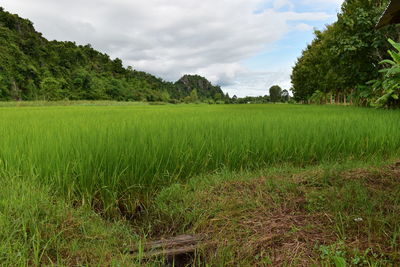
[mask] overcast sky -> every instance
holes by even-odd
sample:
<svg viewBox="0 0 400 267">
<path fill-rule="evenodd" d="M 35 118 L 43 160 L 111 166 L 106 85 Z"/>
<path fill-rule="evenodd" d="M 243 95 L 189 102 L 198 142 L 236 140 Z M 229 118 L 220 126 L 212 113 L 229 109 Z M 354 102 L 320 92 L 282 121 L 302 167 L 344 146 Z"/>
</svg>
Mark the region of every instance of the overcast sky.
<svg viewBox="0 0 400 267">
<path fill-rule="evenodd" d="M 223 90 L 231 95 L 244 96 L 249 95 L 254 96 L 267 94 L 270 86 L 277 84 L 289 90 L 291 69 L 301 52 L 312 39 L 313 28 L 322 29 L 325 24 L 333 22 L 343 0 L 33 0 L 0 0 L 0 6 L 11 12 L 31 20 L 38 31 L 42 32 L 46 38 L 50 39 L 75 41 L 79 44 L 91 43 L 94 48 L 107 53 L 113 58 L 120 57 L 126 66 L 131 65 L 136 69 L 146 71 L 173 82 L 184 74 L 198 74 L 204 76 L 214 83 L 222 86 Z"/>
</svg>

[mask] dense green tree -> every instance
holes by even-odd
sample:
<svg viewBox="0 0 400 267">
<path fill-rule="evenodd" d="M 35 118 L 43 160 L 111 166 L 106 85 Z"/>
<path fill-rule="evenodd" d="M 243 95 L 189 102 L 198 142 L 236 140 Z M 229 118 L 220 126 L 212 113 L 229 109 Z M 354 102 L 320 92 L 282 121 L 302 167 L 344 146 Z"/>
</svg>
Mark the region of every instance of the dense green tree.
<svg viewBox="0 0 400 267">
<path fill-rule="evenodd" d="M 192 91 L 190 95 L 191 102 L 195 102 L 198 101 L 198 97 L 197 90 L 196 89 L 192 90 Z"/>
<path fill-rule="evenodd" d="M 280 86 L 276 85 L 273 85 L 269 90 L 271 102 L 280 102 L 282 98 L 282 90 Z"/>
<path fill-rule="evenodd" d="M 290 100 L 290 96 L 289 91 L 285 89 L 284 91 L 283 89 L 281 96 L 282 102 L 288 102 Z"/>
<path fill-rule="evenodd" d="M 398 40 L 400 31 L 398 26 L 390 26 L 378 31 L 375 29 L 375 25 L 387 4 L 389 0 L 345 0 L 336 22 L 328 26 L 322 31 L 315 31 L 315 40 L 303 51 L 294 68 L 291 76 L 292 80 L 294 98 L 298 101 L 306 102 L 320 98 L 319 102 L 324 103 L 328 102 L 345 103 L 351 102 L 358 103 L 366 103 L 364 99 L 368 94 L 364 90 L 370 91 L 366 85 L 368 81 L 379 78 L 378 68 L 379 62 L 386 58 L 389 45 L 387 41 L 389 37 Z"/>
<path fill-rule="evenodd" d="M 39 93 L 41 97 L 45 100 L 59 100 L 63 98 L 63 96 L 62 83 L 58 80 L 53 77 L 46 77 L 41 81 L 40 85 L 40 89 Z"/>
</svg>

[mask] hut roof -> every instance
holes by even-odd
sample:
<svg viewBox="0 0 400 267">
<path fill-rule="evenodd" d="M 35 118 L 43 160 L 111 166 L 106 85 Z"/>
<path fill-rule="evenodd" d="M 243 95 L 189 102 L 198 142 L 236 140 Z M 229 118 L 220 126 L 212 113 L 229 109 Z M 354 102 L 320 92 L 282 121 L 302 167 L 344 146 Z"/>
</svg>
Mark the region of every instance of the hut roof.
<svg viewBox="0 0 400 267">
<path fill-rule="evenodd" d="M 400 0 L 391 0 L 390 4 L 389 5 L 380 19 L 376 27 L 378 29 L 388 25 L 393 24 L 400 23 Z"/>
</svg>

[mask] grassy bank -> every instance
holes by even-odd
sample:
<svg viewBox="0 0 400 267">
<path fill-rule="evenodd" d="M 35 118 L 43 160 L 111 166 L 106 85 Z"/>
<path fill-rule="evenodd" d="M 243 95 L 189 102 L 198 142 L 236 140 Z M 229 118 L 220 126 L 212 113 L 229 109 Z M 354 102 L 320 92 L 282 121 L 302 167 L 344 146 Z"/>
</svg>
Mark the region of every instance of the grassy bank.
<svg viewBox="0 0 400 267">
<path fill-rule="evenodd" d="M 400 264 L 400 229 L 398 224 L 400 207 L 400 164 L 370 164 L 350 162 L 343 164 L 329 164 L 300 169 L 287 166 L 255 172 L 228 173 L 192 179 L 187 184 L 177 184 L 167 188 L 158 194 L 148 217 L 143 220 L 152 222 L 149 231 L 157 236 L 169 236 L 181 233 L 190 233 L 205 234 L 212 240 L 211 245 L 205 247 L 202 255 L 210 266 L 363 266 L 396 266 Z"/>
<path fill-rule="evenodd" d="M 224 171 L 211 175 L 194 177 L 183 183 L 176 183 L 166 187 L 156 194 L 146 209 L 141 211 L 140 216 L 133 220 L 127 220 L 121 217 L 107 220 L 95 213 L 89 205 L 74 206 L 58 196 L 48 187 L 21 177 L 10 177 L 2 172 L 0 195 L 0 263 L 4 266 L 153 266 L 160 266 L 164 259 L 145 260 L 139 256 L 130 255 L 129 251 L 140 244 L 140 240 L 166 238 L 182 234 L 201 234 L 206 236 L 208 241 L 189 262 L 198 266 L 296 266 L 397 266 L 400 262 L 400 229 L 398 224 L 400 208 L 400 167 L 392 163 L 378 162 L 372 165 L 359 162 L 350 162 L 343 164 L 327 164 L 304 168 L 284 166 L 253 171 L 232 172 Z"/>
</svg>

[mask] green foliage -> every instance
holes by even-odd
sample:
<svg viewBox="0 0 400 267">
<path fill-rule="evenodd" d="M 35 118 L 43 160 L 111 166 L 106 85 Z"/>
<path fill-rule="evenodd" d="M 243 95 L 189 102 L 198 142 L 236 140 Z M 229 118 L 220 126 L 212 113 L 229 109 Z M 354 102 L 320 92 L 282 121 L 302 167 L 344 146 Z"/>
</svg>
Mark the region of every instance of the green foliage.
<svg viewBox="0 0 400 267">
<path fill-rule="evenodd" d="M 190 99 L 191 97 L 192 102 L 196 102 L 198 100 L 198 96 L 197 91 L 195 88 L 194 91 L 193 89 L 190 95 Z"/>
<path fill-rule="evenodd" d="M 62 93 L 63 93 L 62 89 L 62 85 L 60 81 L 52 77 L 46 77 L 41 81 L 39 95 L 45 100 L 58 100 L 62 99 Z"/>
<path fill-rule="evenodd" d="M 309 100 L 311 103 L 322 104 L 326 103 L 327 98 L 327 94 L 318 90 L 313 93 L 313 94 L 309 99 Z"/>
<path fill-rule="evenodd" d="M 388 51 L 392 58 L 392 60 L 385 60 L 380 63 L 385 64 L 391 66 L 380 71 L 385 75 L 381 84 L 380 84 L 383 90 L 383 95 L 376 101 L 379 105 L 387 107 L 400 107 L 400 98 L 399 100 L 400 92 L 400 44 L 393 41 L 393 40 L 389 39 L 390 44 L 398 51 Z"/>
<path fill-rule="evenodd" d="M 282 102 L 289 102 L 290 98 L 290 95 L 288 90 L 284 89 L 282 92 L 281 97 Z"/>
<path fill-rule="evenodd" d="M 329 265 L 330 266 L 341 267 L 345 267 L 347 266 L 346 261 L 346 256 L 345 245 L 342 241 L 337 244 L 326 246 L 324 245 L 320 246 L 319 250 L 321 259 L 324 263 Z"/>
<path fill-rule="evenodd" d="M 282 98 L 282 91 L 281 87 L 280 87 L 276 85 L 274 86 L 272 86 L 269 90 L 271 102 L 280 102 Z"/>
<path fill-rule="evenodd" d="M 400 32 L 398 26 L 390 26 L 378 31 L 375 29 L 375 25 L 387 4 L 387 0 L 374 1 L 370 0 L 345 0 L 336 22 L 328 26 L 322 31 L 315 31 L 315 38 L 298 60 L 292 72 L 293 93 L 296 100 L 306 102 L 310 100 L 315 101 L 315 97 L 311 98 L 317 90 L 325 94 L 331 94 L 336 103 L 345 103 L 349 101 L 357 104 L 366 105 L 375 102 L 368 97 L 375 97 L 376 91 L 372 94 L 368 93 L 364 94 L 362 89 L 373 90 L 364 86 L 368 81 L 379 78 L 377 67 L 382 60 L 387 57 L 388 44 L 386 41 L 388 37 L 398 38 Z"/>
</svg>

